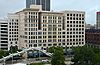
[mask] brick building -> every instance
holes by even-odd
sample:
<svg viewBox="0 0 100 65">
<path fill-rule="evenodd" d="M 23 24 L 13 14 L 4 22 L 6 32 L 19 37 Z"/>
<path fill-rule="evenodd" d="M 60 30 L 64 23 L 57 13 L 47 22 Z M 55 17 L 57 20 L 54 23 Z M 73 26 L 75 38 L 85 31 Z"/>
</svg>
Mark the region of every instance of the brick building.
<svg viewBox="0 0 100 65">
<path fill-rule="evenodd" d="M 98 47 L 100 48 L 100 29 L 86 29 L 85 31 L 85 35 L 86 43 L 90 46 L 92 46 L 95 47 L 93 46 Z"/>
</svg>

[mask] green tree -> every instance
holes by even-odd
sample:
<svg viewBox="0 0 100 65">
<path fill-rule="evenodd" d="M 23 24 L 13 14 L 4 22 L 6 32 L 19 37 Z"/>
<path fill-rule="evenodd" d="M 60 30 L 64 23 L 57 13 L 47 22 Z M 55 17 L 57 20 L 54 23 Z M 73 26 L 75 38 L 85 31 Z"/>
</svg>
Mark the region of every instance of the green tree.
<svg viewBox="0 0 100 65">
<path fill-rule="evenodd" d="M 50 47 L 48 51 L 52 53 L 53 53 L 51 63 L 53 65 L 65 65 L 64 61 L 65 61 L 63 49 L 62 47 L 51 47 L 51 49 Z"/>
<path fill-rule="evenodd" d="M 10 49 L 9 53 L 16 53 L 18 51 L 18 47 L 16 46 L 11 46 Z"/>
<path fill-rule="evenodd" d="M 100 49 L 87 47 L 85 46 L 81 47 L 79 47 L 73 48 L 74 55 L 74 59 L 72 60 L 74 63 L 74 65 L 100 65 Z"/>
<path fill-rule="evenodd" d="M 9 55 L 9 53 L 10 52 L 6 51 L 0 49 L 0 57 L 1 59 L 4 55 L 5 56 Z"/>
</svg>

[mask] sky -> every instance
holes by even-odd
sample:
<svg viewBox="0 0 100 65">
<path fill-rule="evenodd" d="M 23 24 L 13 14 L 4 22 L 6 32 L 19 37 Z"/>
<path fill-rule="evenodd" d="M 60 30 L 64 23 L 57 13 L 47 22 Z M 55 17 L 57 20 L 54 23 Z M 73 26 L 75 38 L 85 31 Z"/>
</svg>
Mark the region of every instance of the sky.
<svg viewBox="0 0 100 65">
<path fill-rule="evenodd" d="M 86 23 L 91 24 L 95 24 L 96 22 L 96 12 L 99 11 L 100 11 L 100 0 L 51 0 L 51 10 L 58 11 L 70 10 L 85 11 L 86 13 Z M 1 0 L 0 3 L 0 18 L 2 18 L 6 17 L 8 13 L 12 13 L 22 10 L 24 7 L 25 9 L 26 3 L 25 2 L 27 1 L 23 0 Z"/>
</svg>

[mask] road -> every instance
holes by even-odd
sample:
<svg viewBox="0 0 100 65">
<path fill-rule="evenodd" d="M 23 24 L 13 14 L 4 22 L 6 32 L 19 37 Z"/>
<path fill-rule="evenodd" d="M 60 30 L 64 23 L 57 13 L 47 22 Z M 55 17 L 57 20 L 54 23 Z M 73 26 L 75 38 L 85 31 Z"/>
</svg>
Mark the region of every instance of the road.
<svg viewBox="0 0 100 65">
<path fill-rule="evenodd" d="M 16 65 L 20 65 L 15 63 L 24 63 L 24 65 L 26 64 L 33 63 L 38 63 L 42 61 L 44 59 L 48 59 L 48 57 L 42 57 L 40 58 L 35 58 L 23 59 L 17 60 L 13 60 L 13 62 L 11 61 L 6 61 L 6 65 L 11 65 L 12 63 Z M 65 63 L 66 65 L 70 65 L 72 62 L 71 63 L 71 58 L 66 57 L 65 60 L 66 60 Z M 47 65 L 52 65 L 50 64 L 44 64 Z M 2 65 L 1 63 L 0 65 Z M 49 59 L 50 59 L 50 58 L 49 57 Z"/>
</svg>

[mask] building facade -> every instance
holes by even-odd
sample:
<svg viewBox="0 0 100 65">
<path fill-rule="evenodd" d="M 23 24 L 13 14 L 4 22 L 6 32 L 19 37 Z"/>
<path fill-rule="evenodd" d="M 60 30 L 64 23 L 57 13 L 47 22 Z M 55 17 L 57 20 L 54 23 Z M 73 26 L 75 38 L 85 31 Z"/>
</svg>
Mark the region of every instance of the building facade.
<svg viewBox="0 0 100 65">
<path fill-rule="evenodd" d="M 6 22 L 1 21 L 0 25 L 1 30 L 0 30 L 1 35 L 0 36 L 1 38 L 0 43 L 1 41 L 0 47 L 1 49 L 5 49 L 10 50 L 12 46 L 14 47 L 18 47 L 18 49 L 20 49 L 32 47 L 40 47 L 40 48 L 45 50 L 49 48 L 49 47 L 56 46 L 61 46 L 65 49 L 66 48 L 70 49 L 70 48 L 78 46 L 84 46 L 85 44 L 85 12 L 81 11 L 70 11 L 56 12 L 46 11 L 42 11 L 42 9 L 41 5 L 34 5 L 30 7 L 32 8 L 26 8 L 21 11 L 12 14 L 8 14 L 8 18 Z"/>
<path fill-rule="evenodd" d="M 86 44 L 89 46 L 95 47 L 99 47 L 100 49 L 100 29 L 86 29 L 85 36 L 86 36 L 85 40 L 86 38 Z"/>
<path fill-rule="evenodd" d="M 0 20 L 0 49 L 4 50 L 8 50 L 8 24 L 7 20 Z"/>
<path fill-rule="evenodd" d="M 8 14 L 8 50 L 10 50 L 12 46 L 14 47 L 18 47 L 19 49 L 19 33 L 18 35 L 19 31 L 18 28 L 19 30 L 18 22 L 19 24 L 19 16 L 15 14 Z"/>
<path fill-rule="evenodd" d="M 41 11 L 41 7 L 38 6 L 36 7 L 37 6 L 29 8 L 24 9 L 21 11 L 14 13 L 16 14 L 11 14 L 8 16 L 9 24 L 9 49 L 12 46 L 18 46 L 19 49 L 27 48 L 32 47 L 40 47 L 40 48 L 45 50 L 49 48 L 49 47 L 56 46 L 61 46 L 65 49 L 66 48 L 70 49 L 70 48 L 78 46 L 84 46 L 85 44 L 85 12 L 81 11 L 69 11 L 57 12 L 45 11 Z"/>
<path fill-rule="evenodd" d="M 50 0 L 26 0 L 26 8 L 30 8 L 30 5 L 42 5 L 42 10 L 46 11 L 50 11 Z"/>
<path fill-rule="evenodd" d="M 100 29 L 100 12 L 97 12 L 96 15 L 96 28 L 99 29 Z"/>
<path fill-rule="evenodd" d="M 66 11 L 64 12 L 65 20 L 65 24 L 64 22 L 65 27 L 65 31 L 66 35 L 65 33 L 66 38 L 65 36 L 66 46 L 69 48 L 78 46 L 82 46 L 85 45 L 85 12 L 79 11 Z"/>
</svg>

